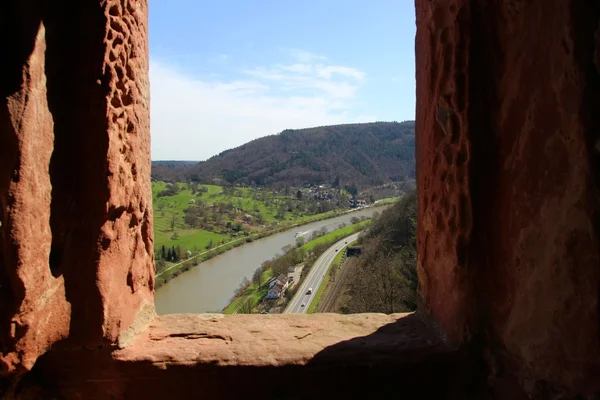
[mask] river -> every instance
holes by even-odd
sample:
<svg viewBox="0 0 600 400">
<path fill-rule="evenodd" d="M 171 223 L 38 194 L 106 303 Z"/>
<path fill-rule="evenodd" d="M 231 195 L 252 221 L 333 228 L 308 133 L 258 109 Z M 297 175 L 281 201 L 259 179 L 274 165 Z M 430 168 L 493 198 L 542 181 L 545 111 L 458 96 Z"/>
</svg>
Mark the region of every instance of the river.
<svg viewBox="0 0 600 400">
<path fill-rule="evenodd" d="M 342 223 L 350 224 L 352 217 L 372 216 L 374 212 L 380 212 L 388 206 L 383 207 L 369 208 L 345 214 L 341 216 L 300 226 L 235 248 L 204 262 L 173 279 L 158 289 L 155 294 L 155 300 L 156 312 L 160 315 L 175 313 L 187 313 L 220 312 L 229 302 L 244 277 L 251 279 L 253 272 L 260 266 L 262 262 L 273 257 L 277 253 L 281 253 L 284 246 L 295 243 L 295 234 L 302 231 L 304 238 L 309 239 L 313 231 L 320 229 L 325 226 L 330 231 L 337 229 L 338 225 Z"/>
</svg>

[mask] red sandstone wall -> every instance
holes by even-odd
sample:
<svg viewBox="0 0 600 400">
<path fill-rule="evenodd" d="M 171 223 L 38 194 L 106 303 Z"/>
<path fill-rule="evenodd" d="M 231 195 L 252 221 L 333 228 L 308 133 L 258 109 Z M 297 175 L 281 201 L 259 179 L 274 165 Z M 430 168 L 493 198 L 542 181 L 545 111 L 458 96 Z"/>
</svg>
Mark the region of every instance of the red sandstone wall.
<svg viewBox="0 0 600 400">
<path fill-rule="evenodd" d="M 419 179 L 419 270 L 424 307 L 445 329 L 451 340 L 472 344 L 474 358 L 483 353 L 489 370 L 483 381 L 498 392 L 506 380 L 514 379 L 521 393 L 545 397 L 553 391 L 588 392 L 598 389 L 600 271 L 598 201 L 600 138 L 600 9 L 596 1 L 567 1 L 417 0 L 417 151 Z M 28 369 L 49 346 L 67 336 L 74 345 L 125 344 L 153 318 L 153 283 L 148 96 L 147 3 L 143 0 L 55 3 L 45 9 L 43 2 L 10 0 L 0 3 L 0 54 L 4 55 L 0 93 L 0 375 Z"/>
<path fill-rule="evenodd" d="M 600 313 L 599 300 L 600 276 L 599 164 L 600 150 L 600 3 L 579 1 L 484 1 L 417 0 L 417 153 L 420 208 L 419 213 L 419 270 L 425 305 L 456 342 L 476 338 L 491 349 L 489 364 L 493 374 L 502 375 L 510 362 L 525 393 L 539 395 L 549 387 L 584 392 L 600 389 Z"/>
<path fill-rule="evenodd" d="M 66 13 L 66 5 L 46 8 L 41 2 L 11 0 L 0 5 L 1 23 L 0 50 L 4 56 L 0 95 L 0 375 L 28 369 L 50 345 L 68 336 L 74 344 L 127 343 L 134 332 L 146 326 L 153 317 L 153 244 L 150 175 L 149 99 L 146 1 L 71 2 Z"/>
</svg>

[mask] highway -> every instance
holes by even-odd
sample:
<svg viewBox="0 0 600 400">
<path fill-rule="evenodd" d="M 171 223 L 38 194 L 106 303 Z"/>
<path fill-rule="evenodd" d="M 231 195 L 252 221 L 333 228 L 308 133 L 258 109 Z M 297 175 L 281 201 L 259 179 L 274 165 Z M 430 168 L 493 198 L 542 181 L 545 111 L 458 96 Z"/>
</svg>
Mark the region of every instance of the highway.
<svg viewBox="0 0 600 400">
<path fill-rule="evenodd" d="M 318 228 L 308 229 L 310 230 L 304 231 L 300 230 L 296 232 L 295 238 L 303 237 L 305 241 L 310 241 L 312 233 L 316 231 L 320 231 L 324 227 L 328 229 L 329 232 L 339 229 L 340 222 L 333 222 L 320 225 Z M 347 214 L 366 209 L 373 207 L 371 206 L 364 206 L 359 208 L 347 210 L 342 214 Z"/>
<path fill-rule="evenodd" d="M 328 269 L 338 253 L 346 246 L 345 242 L 350 243 L 358 239 L 360 231 L 347 237 L 339 241 L 325 251 L 315 262 L 306 278 L 283 313 L 306 313 Z M 312 294 L 306 294 L 309 288 L 313 289 Z"/>
</svg>

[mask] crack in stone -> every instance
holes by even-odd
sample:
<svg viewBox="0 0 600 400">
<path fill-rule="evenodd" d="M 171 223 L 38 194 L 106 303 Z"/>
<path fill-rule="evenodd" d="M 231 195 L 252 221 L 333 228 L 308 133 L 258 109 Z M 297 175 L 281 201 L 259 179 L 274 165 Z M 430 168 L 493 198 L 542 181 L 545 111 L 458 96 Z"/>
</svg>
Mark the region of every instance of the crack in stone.
<svg viewBox="0 0 600 400">
<path fill-rule="evenodd" d="M 228 342 L 232 342 L 233 340 L 231 336 L 227 335 L 214 334 L 202 333 L 173 333 L 166 336 L 160 337 L 152 337 L 151 339 L 154 341 L 158 341 L 163 340 L 166 338 L 182 338 L 190 340 L 203 339 L 217 339 L 222 340 Z"/>
<path fill-rule="evenodd" d="M 313 332 L 309 332 L 304 335 L 295 335 L 295 338 L 299 340 L 303 339 L 313 334 Z"/>
</svg>

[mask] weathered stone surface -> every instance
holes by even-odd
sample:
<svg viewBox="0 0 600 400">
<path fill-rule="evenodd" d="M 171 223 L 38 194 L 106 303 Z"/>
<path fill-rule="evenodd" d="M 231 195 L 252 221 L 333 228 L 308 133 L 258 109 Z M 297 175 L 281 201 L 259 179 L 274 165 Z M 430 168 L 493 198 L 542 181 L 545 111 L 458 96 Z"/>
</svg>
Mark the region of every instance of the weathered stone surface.
<svg viewBox="0 0 600 400">
<path fill-rule="evenodd" d="M 454 340 L 461 340 L 467 333 L 471 308 L 468 300 L 471 295 L 467 255 L 472 232 L 472 222 L 470 176 L 472 162 L 468 120 L 469 86 L 469 33 L 465 26 L 469 21 L 468 1 L 417 1 L 416 72 L 417 85 L 416 132 L 417 181 L 419 194 L 418 227 L 418 267 L 421 295 L 426 301 L 425 305 Z"/>
<path fill-rule="evenodd" d="M 507 398 L 571 397 L 600 391 L 600 252 L 599 248 L 600 96 L 600 4 L 596 1 L 565 1 L 417 0 L 417 147 L 419 199 L 418 262 L 423 311 L 437 319 L 451 340 L 463 344 L 464 353 L 450 351 L 417 316 L 166 316 L 155 319 L 152 301 L 153 284 L 148 95 L 147 2 L 143 0 L 78 1 L 46 3 L 36 0 L 0 1 L 0 54 L 4 55 L 0 85 L 0 370 L 0 395 L 7 389 L 17 398 L 91 398 L 264 397 L 267 389 L 282 397 L 367 398 L 401 392 L 408 397 L 435 398 L 450 394 Z M 33 367 L 32 371 L 18 378 L 14 376 Z"/>
<path fill-rule="evenodd" d="M 127 344 L 137 332 L 144 329 L 153 318 L 153 245 L 150 174 L 148 54 L 147 47 L 147 1 L 71 2 L 67 13 L 64 6 L 47 7 L 40 2 L 10 0 L 0 4 L 0 47 L 4 56 L 0 100 L 0 283 L 0 375 L 29 369 L 51 344 L 67 336 L 74 343 L 87 344 L 114 343 Z"/>
<path fill-rule="evenodd" d="M 147 327 L 154 316 L 153 292 L 154 288 L 154 237 L 152 225 L 152 204 L 150 174 L 150 149 L 149 82 L 148 71 L 149 67 L 147 17 L 147 0 L 113 0 L 106 3 L 104 10 L 106 17 L 105 55 L 103 70 L 108 88 L 106 119 L 108 123 L 107 136 L 108 140 L 107 165 L 107 185 L 109 192 L 101 234 L 102 250 L 98 264 L 99 289 L 103 302 L 103 311 L 105 318 L 103 326 L 104 336 L 112 341 L 118 339 L 123 346 L 134 334 Z"/>
<path fill-rule="evenodd" d="M 525 394 L 544 397 L 544 390 L 568 393 L 589 393 L 600 390 L 600 320 L 599 181 L 600 83 L 598 64 L 600 5 L 596 2 L 566 1 L 417 1 L 417 150 L 419 197 L 419 270 L 425 306 L 442 325 L 453 340 L 466 342 L 476 337 L 488 349 L 488 364 L 498 382 L 510 374 Z"/>
<path fill-rule="evenodd" d="M 455 352 L 447 348 L 435 331 L 416 315 L 393 315 L 371 314 L 346 315 L 328 314 L 298 315 L 244 315 L 224 316 L 219 314 L 187 315 L 158 316 L 148 330 L 137 338 L 134 344 L 111 354 L 98 350 L 86 352 L 58 349 L 41 358 L 33 372 L 41 382 L 54 382 L 57 386 L 46 386 L 46 391 L 65 399 L 78 398 L 93 399 L 118 398 L 303 398 L 376 398 L 396 392 L 400 384 L 405 395 L 424 396 L 428 398 L 444 398 L 462 383 L 457 378 L 459 371 Z"/>
<path fill-rule="evenodd" d="M 37 357 L 45 352 L 50 344 L 68 335 L 70 306 L 66 300 L 63 277 L 53 277 L 48 266 L 51 238 L 49 223 L 50 211 L 51 185 L 47 171 L 53 143 L 53 121 L 47 105 L 44 65 L 45 61 L 45 29 L 37 20 L 37 25 L 18 43 L 29 48 L 28 58 L 20 59 L 22 69 L 10 64 L 11 75 L 7 79 L 9 84 L 3 87 L 1 112 L 0 179 L 0 237 L 2 242 L 0 249 L 0 306 L 1 312 L 0 373 L 31 368 Z M 6 91 L 9 87 L 17 89 L 8 96 Z"/>
<path fill-rule="evenodd" d="M 394 360 L 394 352 L 427 349 L 420 355 L 424 355 L 430 350 L 436 351 L 445 347 L 439 336 L 415 316 L 405 320 L 401 319 L 409 314 L 367 314 L 345 315 L 332 314 L 296 315 L 289 314 L 271 315 L 247 315 L 239 314 L 228 316 L 221 314 L 174 314 L 157 317 L 147 331 L 137 337 L 133 345 L 115 352 L 115 358 L 128 361 L 147 361 L 161 365 L 173 362 L 177 364 L 194 364 L 254 366 L 303 365 L 310 361 L 325 348 L 348 340 L 375 335 L 364 342 L 364 346 L 374 346 L 379 350 L 386 346 L 392 353 L 380 351 L 371 353 L 362 346 L 350 347 L 339 355 L 347 356 L 350 362 L 374 362 L 386 359 L 390 362 L 401 362 L 407 360 Z M 352 351 L 362 353 L 366 358 L 357 357 Z M 390 325 L 387 331 L 380 328 Z"/>
</svg>

